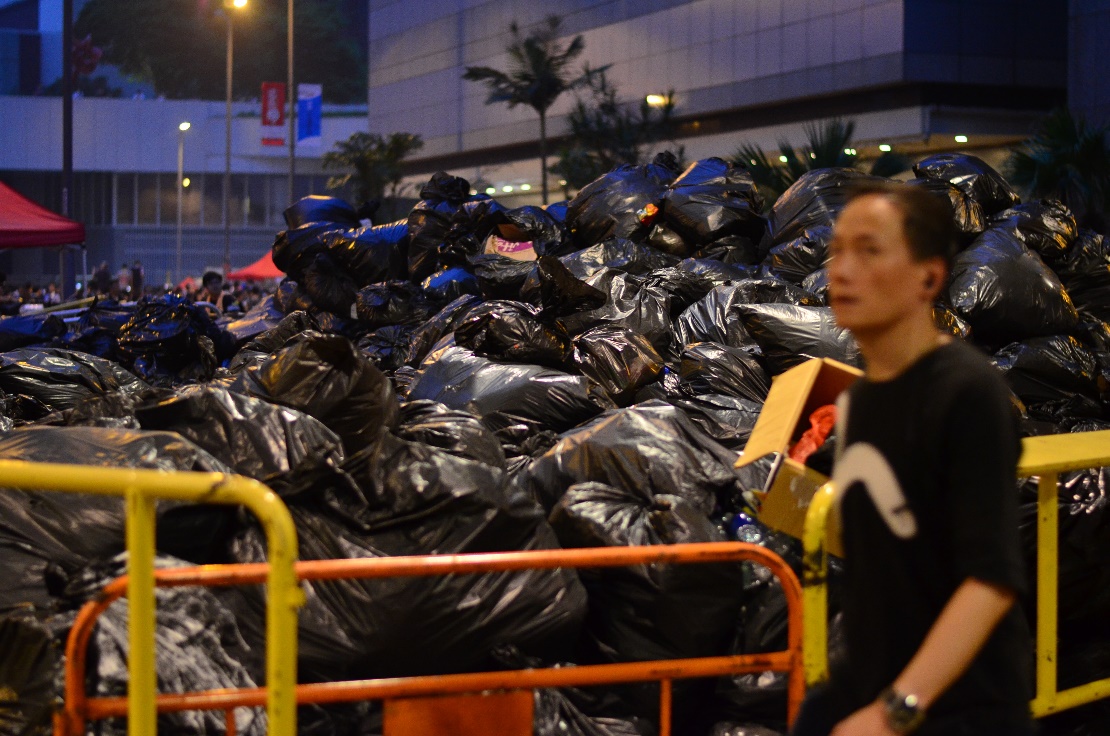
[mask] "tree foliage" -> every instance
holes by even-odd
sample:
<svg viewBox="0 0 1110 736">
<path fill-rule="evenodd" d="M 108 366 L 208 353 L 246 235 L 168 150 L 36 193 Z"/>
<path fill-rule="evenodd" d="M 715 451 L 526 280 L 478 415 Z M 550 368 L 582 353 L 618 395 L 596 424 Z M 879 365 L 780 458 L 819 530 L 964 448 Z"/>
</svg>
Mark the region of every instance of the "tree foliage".
<svg viewBox="0 0 1110 736">
<path fill-rule="evenodd" d="M 286 0 L 251 0 L 245 9 L 226 11 L 219 0 L 161 0 L 137 5 L 133 0 L 89 0 L 75 22 L 75 33 L 80 36 L 91 35 L 94 44 L 104 49 L 104 61 L 118 66 L 126 74 L 151 83 L 158 94 L 175 99 L 224 99 L 226 91 L 226 12 L 233 12 L 234 54 L 233 97 L 257 99 L 262 81 L 284 81 L 287 75 Z M 365 101 L 366 57 L 358 44 L 351 39 L 339 0 L 297 0 L 295 4 L 294 60 L 296 81 L 322 83 L 326 100 L 333 102 Z"/>
<path fill-rule="evenodd" d="M 1081 225 L 1105 232 L 1110 205 L 1110 147 L 1107 140 L 1110 126 L 1089 125 L 1082 119 L 1075 118 L 1067 109 L 1057 109 L 1048 115 L 1037 127 L 1032 137 L 1012 151 L 1003 168 L 1008 179 L 1028 196 L 1059 199 L 1071 210 Z"/>
<path fill-rule="evenodd" d="M 663 106 L 653 107 L 642 98 L 638 106 L 620 100 L 615 86 L 609 81 L 606 73 L 602 71 L 594 75 L 589 85 L 590 95 L 587 99 L 579 98 L 569 116 L 571 135 L 567 145 L 561 150 L 558 162 L 550 170 L 566 179 L 568 188 L 579 189 L 620 164 L 643 164 L 651 157 L 653 144 L 673 139 L 677 128 L 674 119 L 673 89 L 667 93 Z"/>
<path fill-rule="evenodd" d="M 334 150 L 323 154 L 323 165 L 325 169 L 346 169 L 345 173 L 328 178 L 327 187 L 332 190 L 349 188 L 355 204 L 398 197 L 400 193 L 400 184 L 403 177 L 402 165 L 404 158 L 423 147 L 423 141 L 419 135 L 401 132 L 393 133 L 386 137 L 374 133 L 356 132 L 344 141 L 337 142 Z"/>
<path fill-rule="evenodd" d="M 482 66 L 467 66 L 463 79 L 484 83 L 488 91 L 487 104 L 504 103 L 510 108 L 520 105 L 525 105 L 535 110 L 540 118 L 541 181 L 543 201 L 547 203 L 546 112 L 564 92 L 586 84 L 598 70 L 590 70 L 587 65 L 577 76 L 571 67 L 585 47 L 583 36 L 577 35 L 566 45 L 559 41 L 560 17 L 553 15 L 525 36 L 516 22 L 509 25 L 512 39 L 506 50 L 510 60 L 506 71 Z"/>
</svg>

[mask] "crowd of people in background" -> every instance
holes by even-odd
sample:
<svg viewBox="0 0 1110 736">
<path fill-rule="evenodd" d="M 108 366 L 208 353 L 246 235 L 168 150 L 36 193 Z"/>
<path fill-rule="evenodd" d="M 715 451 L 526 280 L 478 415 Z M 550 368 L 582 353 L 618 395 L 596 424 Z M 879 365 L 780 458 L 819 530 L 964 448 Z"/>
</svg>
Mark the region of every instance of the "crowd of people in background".
<svg viewBox="0 0 1110 736">
<path fill-rule="evenodd" d="M 49 308 L 91 297 L 118 303 L 137 302 L 144 298 L 155 297 L 168 293 L 181 293 L 192 302 L 203 302 L 217 307 L 221 313 L 247 312 L 272 291 L 273 284 L 239 281 L 225 284 L 222 275 L 215 271 L 208 271 L 199 280 L 192 276 L 187 277 L 180 283 L 152 284 L 148 282 L 141 262 L 137 260 L 130 264 L 122 264 L 119 270 L 113 273 L 106 262 L 102 262 L 91 274 L 87 284 L 80 284 L 76 292 L 67 296 L 63 295 L 57 283 L 52 281 L 43 285 L 28 281 L 17 287 L 7 283 L 6 274 L 0 272 L 0 315 L 9 315 Z"/>
</svg>

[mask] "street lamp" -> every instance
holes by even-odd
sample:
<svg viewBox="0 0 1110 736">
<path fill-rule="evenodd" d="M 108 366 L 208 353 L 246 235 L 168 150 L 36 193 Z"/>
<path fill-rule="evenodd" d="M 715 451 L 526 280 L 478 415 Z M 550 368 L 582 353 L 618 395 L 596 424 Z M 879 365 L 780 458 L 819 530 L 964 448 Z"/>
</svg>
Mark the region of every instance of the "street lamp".
<svg viewBox="0 0 1110 736">
<path fill-rule="evenodd" d="M 223 264 L 225 276 L 230 270 L 230 214 L 229 209 L 230 187 L 231 157 L 232 74 L 233 64 L 233 40 L 232 9 L 243 9 L 247 4 L 247 0 L 224 0 L 224 8 L 227 21 L 226 82 L 225 148 L 225 167 L 223 189 L 224 251 Z"/>
<path fill-rule="evenodd" d="M 175 282 L 180 283 L 183 277 L 182 272 L 182 235 L 183 213 L 183 174 L 185 134 L 192 125 L 186 121 L 180 123 L 178 127 L 177 176 L 177 203 L 176 236 L 176 259 Z"/>
</svg>

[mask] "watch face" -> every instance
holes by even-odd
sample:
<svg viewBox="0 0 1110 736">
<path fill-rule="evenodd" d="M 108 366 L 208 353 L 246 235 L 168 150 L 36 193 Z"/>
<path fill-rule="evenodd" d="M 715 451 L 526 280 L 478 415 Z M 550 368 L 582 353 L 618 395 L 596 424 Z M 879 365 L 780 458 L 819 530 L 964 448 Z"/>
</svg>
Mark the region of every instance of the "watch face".
<svg viewBox="0 0 1110 736">
<path fill-rule="evenodd" d="M 908 733 L 921 724 L 924 715 L 919 706 L 918 698 L 913 695 L 903 695 L 891 689 L 884 693 L 883 700 L 888 722 L 892 729 L 899 733 Z"/>
</svg>

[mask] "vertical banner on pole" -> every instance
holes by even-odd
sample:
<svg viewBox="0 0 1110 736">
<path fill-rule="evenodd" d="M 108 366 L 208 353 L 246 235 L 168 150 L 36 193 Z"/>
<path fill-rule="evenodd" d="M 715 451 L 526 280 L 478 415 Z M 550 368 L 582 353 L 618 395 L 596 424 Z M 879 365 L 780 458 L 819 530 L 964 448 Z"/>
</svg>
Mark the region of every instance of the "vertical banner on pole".
<svg viewBox="0 0 1110 736">
<path fill-rule="evenodd" d="M 263 82 L 261 86 L 262 90 L 261 135 L 261 143 L 265 146 L 285 146 L 285 128 L 286 118 L 285 113 L 286 95 L 285 84 L 277 82 Z"/>
<path fill-rule="evenodd" d="M 297 146 L 319 146 L 322 141 L 322 85 L 316 84 L 298 84 L 297 131 Z"/>
</svg>

